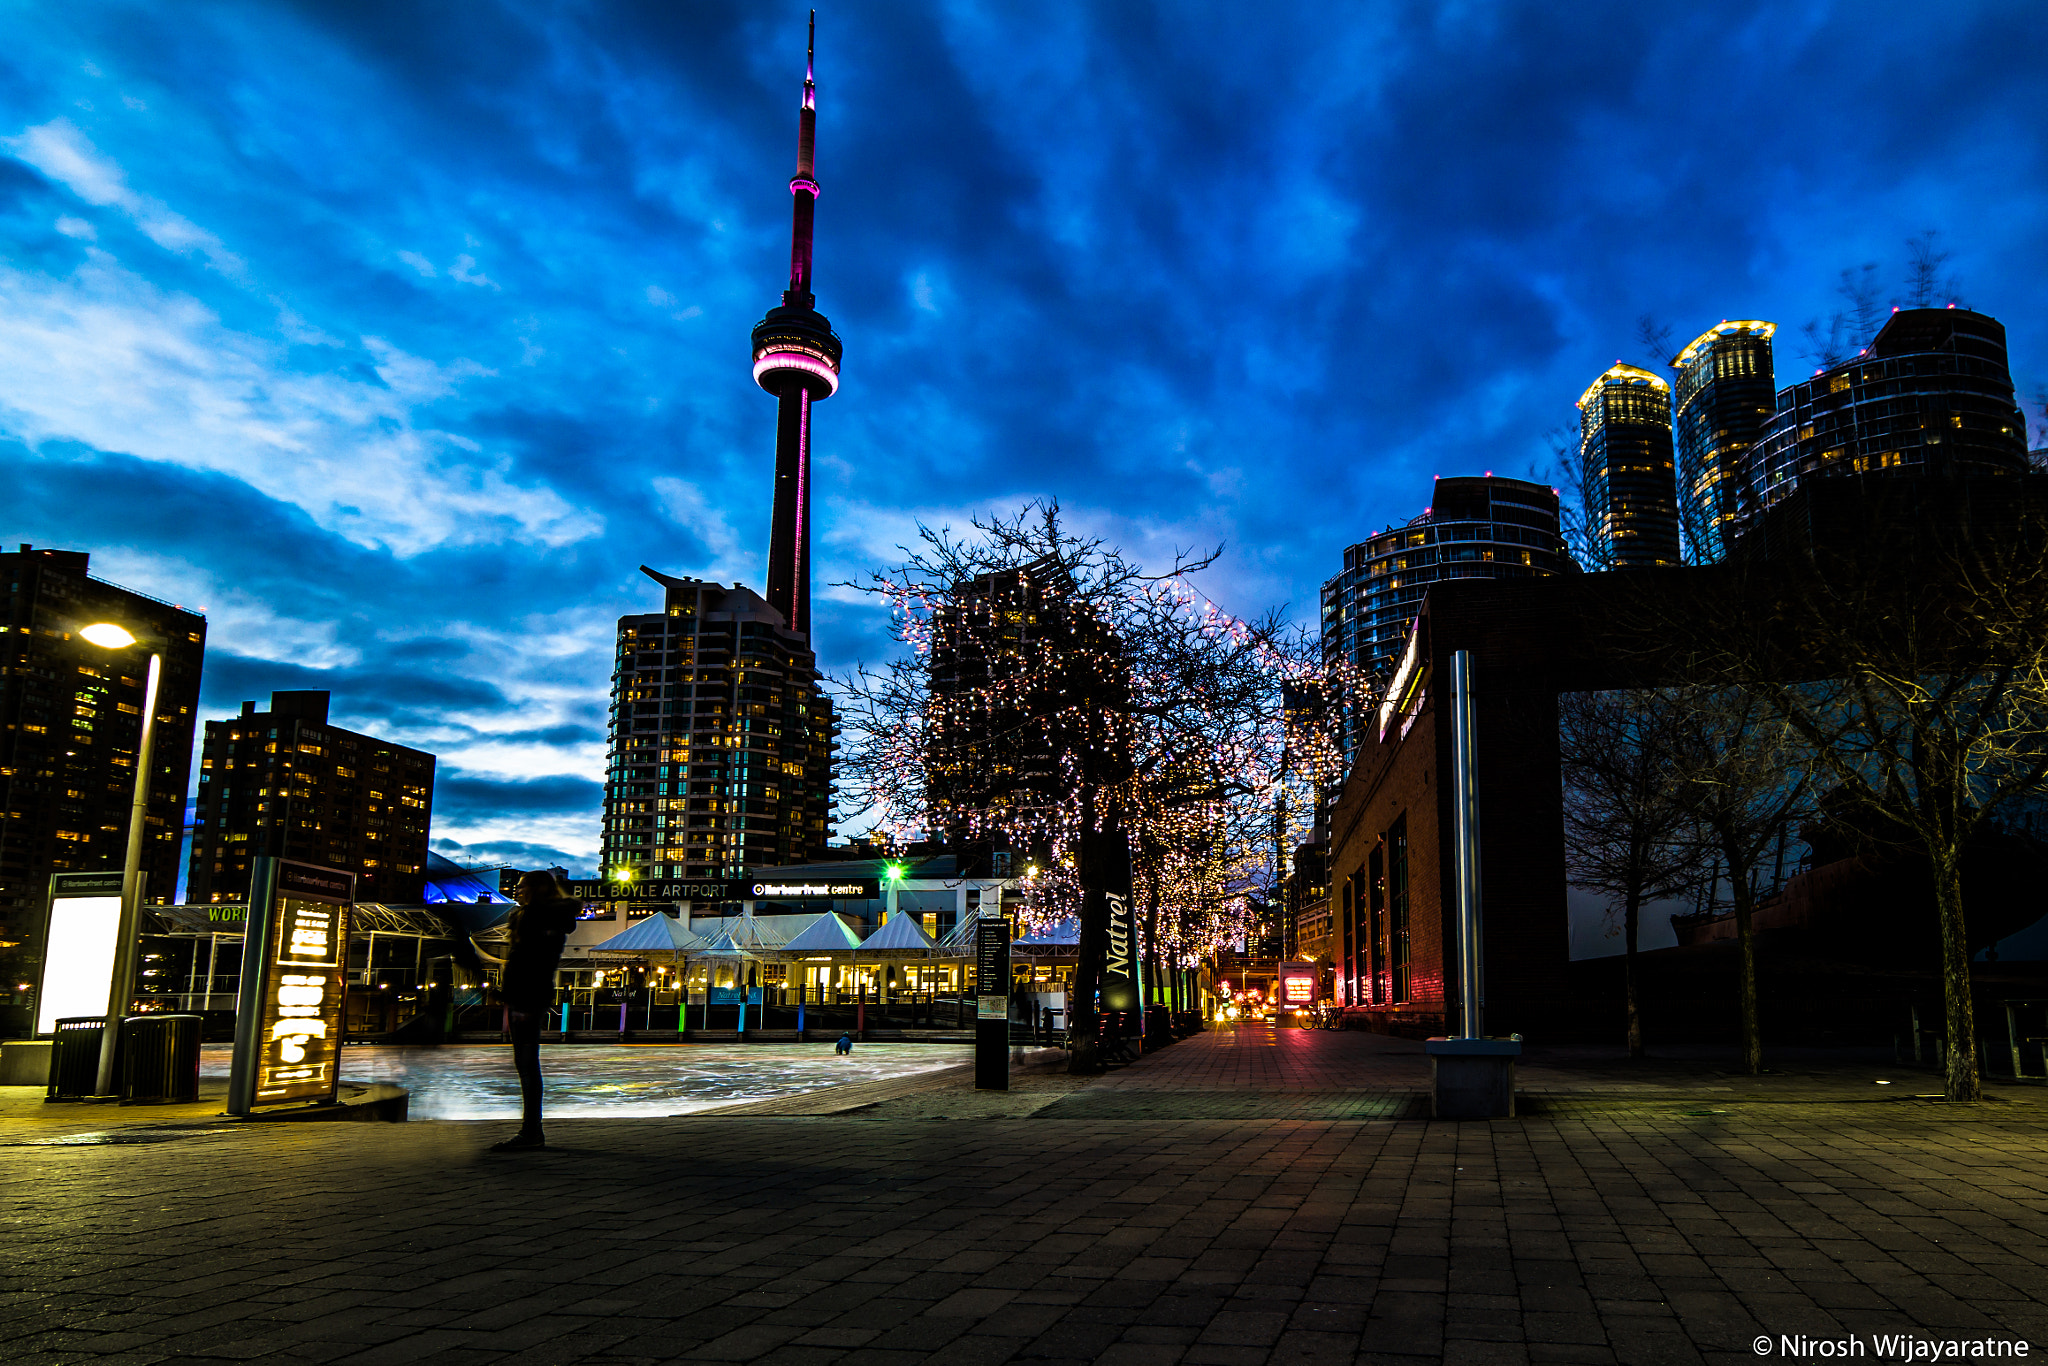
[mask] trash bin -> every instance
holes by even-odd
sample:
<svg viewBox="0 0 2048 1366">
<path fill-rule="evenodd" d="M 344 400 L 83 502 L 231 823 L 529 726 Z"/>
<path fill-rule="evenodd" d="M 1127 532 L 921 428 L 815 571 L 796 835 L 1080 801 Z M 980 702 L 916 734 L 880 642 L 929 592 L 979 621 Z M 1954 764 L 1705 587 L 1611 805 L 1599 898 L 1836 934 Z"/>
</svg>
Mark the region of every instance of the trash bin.
<svg viewBox="0 0 2048 1366">
<path fill-rule="evenodd" d="M 202 1016 L 195 1014 L 154 1013 L 126 1017 L 122 1022 L 122 1055 L 120 1098 L 122 1104 L 188 1102 L 198 1100 Z"/>
<path fill-rule="evenodd" d="M 56 1020 L 46 1098 L 51 1101 L 85 1099 L 95 1095 L 103 1032 L 106 1024 L 104 1017 L 69 1017 Z"/>
</svg>

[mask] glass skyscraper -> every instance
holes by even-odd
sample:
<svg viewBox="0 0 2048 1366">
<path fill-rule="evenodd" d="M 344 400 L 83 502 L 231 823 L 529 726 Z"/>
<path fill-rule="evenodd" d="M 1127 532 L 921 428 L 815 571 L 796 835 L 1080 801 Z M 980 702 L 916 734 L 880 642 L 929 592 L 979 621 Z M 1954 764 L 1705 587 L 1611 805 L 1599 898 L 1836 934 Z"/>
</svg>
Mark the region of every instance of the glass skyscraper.
<svg viewBox="0 0 2048 1366">
<path fill-rule="evenodd" d="M 736 878 L 753 869 L 806 862 L 821 853 L 827 841 L 835 724 L 810 647 L 763 598 L 747 589 L 643 570 L 666 590 L 663 612 L 620 617 L 612 697 L 602 856 L 606 876 L 626 871 L 633 879 Z"/>
<path fill-rule="evenodd" d="M 1995 319 L 1968 309 L 1947 308 L 1896 311 L 1866 349 L 1856 357 L 1782 391 L 1749 466 L 1743 521 L 1759 515 L 1813 478 L 1926 474 L 2018 474 L 2028 468 L 2024 417 L 2015 404 L 2004 329 Z"/>
<path fill-rule="evenodd" d="M 1679 517 L 1688 560 L 1708 564 L 1725 558 L 1738 516 L 1748 461 L 1774 410 L 1775 388 L 1772 340 L 1776 324 L 1762 321 L 1724 321 L 1700 335 L 1675 358 L 1675 425 Z"/>
<path fill-rule="evenodd" d="M 1637 568 L 1681 563 L 1674 461 L 1670 385 L 1652 372 L 1618 362 L 1592 383 L 1577 402 L 1581 420 L 1580 456 L 1586 497 L 1587 532 L 1596 568 Z"/>
<path fill-rule="evenodd" d="M 1366 678 L 1383 680 L 1393 673 L 1425 594 L 1437 582 L 1462 578 L 1500 579 L 1554 574 L 1573 566 L 1561 542 L 1558 493 L 1546 485 L 1510 477 L 1440 477 L 1434 484 L 1431 506 L 1399 528 L 1392 528 L 1344 550 L 1343 572 L 1324 583 L 1321 593 L 1321 645 L 1326 671 L 1349 669 Z M 1342 739 L 1347 759 L 1355 753 L 1355 718 L 1348 718 Z"/>
</svg>

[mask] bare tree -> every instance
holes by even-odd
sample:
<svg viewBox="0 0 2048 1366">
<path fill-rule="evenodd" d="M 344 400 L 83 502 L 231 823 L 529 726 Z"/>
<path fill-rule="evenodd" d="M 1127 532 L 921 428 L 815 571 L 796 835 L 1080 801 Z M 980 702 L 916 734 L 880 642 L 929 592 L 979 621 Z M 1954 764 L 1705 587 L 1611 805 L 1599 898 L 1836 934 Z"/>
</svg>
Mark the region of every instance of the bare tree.
<svg viewBox="0 0 2048 1366">
<path fill-rule="evenodd" d="M 1809 320 L 1800 329 L 1806 343 L 1801 356 L 1821 369 L 1830 369 L 1845 362 L 1870 345 L 1886 319 L 1876 262 L 1867 262 L 1858 267 L 1842 269 L 1834 290 L 1845 306 L 1822 319 Z M 1943 273 L 1953 254 L 1941 246 L 1939 231 L 1930 228 L 1906 241 L 1905 292 L 1898 306 L 1916 308 L 1933 307 L 1944 302 L 1961 303 L 1961 282 L 1951 273 Z"/>
<path fill-rule="evenodd" d="M 1272 880 L 1266 862 L 1289 783 L 1328 782 L 1319 750 L 1289 737 L 1281 684 L 1320 671 L 1307 638 L 1285 631 L 1278 611 L 1252 623 L 1228 616 L 1194 590 L 1189 578 L 1214 561 L 1215 553 L 1182 553 L 1161 573 L 1148 572 L 1100 540 L 1068 531 L 1054 502 L 975 520 L 968 536 L 925 527 L 901 564 L 854 586 L 885 600 L 906 655 L 838 680 L 849 744 L 839 773 L 849 796 L 894 832 L 1003 844 L 1035 853 L 1045 870 L 1033 883 L 1030 913 L 1041 923 L 1076 917 L 1081 946 L 1070 1016 L 1075 1029 L 1074 1069 L 1092 1070 L 1096 991 L 1106 958 L 1110 896 L 1132 897 L 1152 955 L 1188 961 L 1244 937 L 1247 895 Z"/>
<path fill-rule="evenodd" d="M 1803 359 L 1815 365 L 1816 369 L 1830 369 L 1842 363 L 1851 353 L 1847 339 L 1848 322 L 1843 313 L 1837 310 L 1824 323 L 1820 320 L 1810 320 L 1802 325 L 1801 332 L 1806 344 L 1801 353 Z"/>
<path fill-rule="evenodd" d="M 1807 342 L 1801 356 L 1821 369 L 1830 369 L 1850 359 L 1871 343 L 1885 318 L 1876 262 L 1867 262 L 1859 267 L 1842 269 L 1834 291 L 1845 305 L 1823 319 L 1808 320 L 1800 330 Z"/>
<path fill-rule="evenodd" d="M 1847 343 L 1858 351 L 1868 346 L 1874 338 L 1886 315 L 1878 279 L 1878 265 L 1868 261 L 1856 270 L 1843 269 L 1835 291 L 1846 303 Z"/>
<path fill-rule="evenodd" d="M 1564 789 L 1566 866 L 1575 885 L 1607 896 L 1620 917 L 1624 936 L 1627 1047 L 1633 1059 L 1644 1056 L 1638 973 L 1640 913 L 1644 903 L 1679 894 L 1698 879 L 1698 842 L 1689 836 L 1686 808 L 1679 799 L 1683 776 L 1676 761 L 1676 715 L 1670 695 L 1652 689 L 1566 694 L 1560 698 L 1560 738 Z"/>
<path fill-rule="evenodd" d="M 1768 704 L 1797 738 L 1817 776 L 1835 784 L 1846 807 L 1867 812 L 1875 835 L 1886 831 L 1930 868 L 1947 1038 L 1947 1094 L 1962 1101 L 1981 1096 L 1970 987 L 1970 943 L 1962 887 L 1963 856 L 1972 839 L 2019 802 L 2048 790 L 2048 519 L 2014 487 L 1972 503 L 1967 488 L 1942 494 L 1917 481 L 1894 490 L 1856 491 L 1865 518 L 1857 535 L 1835 534 L 1824 551 L 1740 567 L 1722 592 L 1651 605 L 1641 623 L 1666 643 L 1668 671 L 1719 687 L 1744 689 Z"/>
<path fill-rule="evenodd" d="M 1937 229 L 1930 228 L 1907 240 L 1904 307 L 1918 308 L 1934 307 L 1943 302 L 1961 302 L 1961 284 L 1953 274 L 1943 275 L 1944 268 L 1952 258 L 1952 252 L 1940 246 L 1940 235 Z"/>
<path fill-rule="evenodd" d="M 1790 826 L 1810 811 L 1813 786 L 1806 748 L 1793 726 L 1758 694 L 1741 688 L 1687 688 L 1675 693 L 1671 733 L 1674 747 L 1675 799 L 1691 818 L 1699 838 L 1715 853 L 1729 880 L 1740 949 L 1739 1009 L 1745 1067 L 1753 1075 L 1762 1069 L 1753 912 L 1758 898 L 1764 857 Z"/>
<path fill-rule="evenodd" d="M 1551 484 L 1560 498 L 1560 530 L 1567 552 L 1587 571 L 1612 568 L 1604 539 L 1595 534 L 1592 489 L 1581 455 L 1579 432 L 1574 428 L 1560 425 L 1543 434 L 1552 455 L 1548 467 L 1531 466 L 1527 475 L 1532 481 Z"/>
<path fill-rule="evenodd" d="M 1653 365 L 1660 368 L 1670 368 L 1675 354 L 1672 348 L 1673 327 L 1646 312 L 1636 319 L 1635 334 L 1637 342 Z"/>
</svg>

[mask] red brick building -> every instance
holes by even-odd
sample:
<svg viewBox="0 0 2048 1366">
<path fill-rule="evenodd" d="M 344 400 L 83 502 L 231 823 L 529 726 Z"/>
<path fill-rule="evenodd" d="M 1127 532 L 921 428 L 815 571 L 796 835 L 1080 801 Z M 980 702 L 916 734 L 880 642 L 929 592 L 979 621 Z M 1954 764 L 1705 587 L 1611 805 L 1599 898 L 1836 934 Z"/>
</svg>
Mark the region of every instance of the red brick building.
<svg viewBox="0 0 2048 1366">
<path fill-rule="evenodd" d="M 1617 576 L 1573 576 L 1505 582 L 1459 581 L 1433 586 L 1386 705 L 1362 738 L 1359 757 L 1331 814 L 1329 881 L 1338 1000 L 1376 1031 L 1418 1036 L 1445 1033 L 1458 1008 L 1451 841 L 1451 749 L 1445 699 L 1453 651 L 1472 651 L 1488 1032 L 1554 1037 L 1565 1013 L 1575 1014 L 1567 984 L 1569 942 L 1557 701 L 1560 691 L 1616 685 L 1613 664 L 1593 658 L 1584 624 Z M 1677 571 L 1639 571 L 1626 577 L 1639 587 L 1647 575 Z"/>
</svg>

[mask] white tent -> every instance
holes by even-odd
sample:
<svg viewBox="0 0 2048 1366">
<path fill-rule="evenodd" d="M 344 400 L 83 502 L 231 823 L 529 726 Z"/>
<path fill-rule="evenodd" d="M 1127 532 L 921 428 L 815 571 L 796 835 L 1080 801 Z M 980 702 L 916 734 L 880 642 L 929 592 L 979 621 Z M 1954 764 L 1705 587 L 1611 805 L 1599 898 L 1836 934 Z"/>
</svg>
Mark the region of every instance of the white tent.
<svg viewBox="0 0 2048 1366">
<path fill-rule="evenodd" d="M 694 934 L 675 917 L 663 912 L 656 912 L 630 926 L 624 931 L 591 947 L 590 952 L 617 953 L 640 952 L 677 952 L 692 954 L 706 946 L 703 939 Z"/>
<path fill-rule="evenodd" d="M 862 943 L 859 933 L 837 914 L 828 912 L 819 916 L 814 922 L 782 947 L 782 953 L 792 957 L 807 957 L 833 955 L 858 949 Z"/>
<path fill-rule="evenodd" d="M 924 929 L 915 915 L 900 911 L 860 945 L 861 957 L 892 958 L 933 957 L 939 953 L 939 945 Z"/>
</svg>

